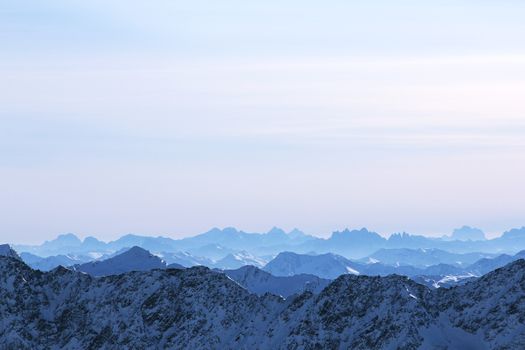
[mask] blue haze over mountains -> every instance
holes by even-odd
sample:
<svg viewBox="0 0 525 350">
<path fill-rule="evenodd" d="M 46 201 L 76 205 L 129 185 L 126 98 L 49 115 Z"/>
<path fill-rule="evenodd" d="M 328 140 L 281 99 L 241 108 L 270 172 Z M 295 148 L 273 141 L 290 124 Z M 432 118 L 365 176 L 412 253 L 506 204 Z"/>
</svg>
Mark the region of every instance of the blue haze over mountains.
<svg viewBox="0 0 525 350">
<path fill-rule="evenodd" d="M 327 280 L 332 280 L 343 274 L 382 276 L 396 274 L 408 276 L 421 283 L 435 287 L 453 285 L 481 276 L 490 271 L 525 256 L 525 228 L 513 229 L 503 233 L 500 237 L 488 240 L 481 230 L 465 226 L 449 235 L 437 238 L 406 234 L 394 234 L 387 238 L 366 229 L 336 231 L 327 239 L 307 235 L 297 229 L 287 232 L 275 227 L 265 233 L 247 233 L 234 228 L 214 229 L 196 236 L 179 239 L 133 235 L 128 234 L 114 241 L 104 242 L 90 236 L 82 240 L 73 234 L 60 235 L 55 239 L 38 246 L 14 246 L 23 260 L 32 267 L 47 272 L 61 265 L 97 276 L 104 276 L 132 271 L 203 266 L 224 271 L 235 271 L 249 265 L 261 272 L 247 271 L 251 277 L 263 278 L 262 271 L 270 273 L 272 278 L 306 275 Z"/>
<path fill-rule="evenodd" d="M 488 240 L 476 233 L 477 240 L 464 239 L 471 236 L 467 233 L 479 231 L 468 227 L 456 230 L 452 236 L 444 236 L 440 238 L 432 238 L 404 233 L 396 233 L 387 238 L 366 229 L 336 231 L 327 239 L 307 235 L 296 229 L 288 233 L 275 227 L 266 233 L 248 233 L 232 228 L 219 229 L 215 228 L 205 233 L 192 237 L 176 239 L 128 234 L 114 241 L 104 242 L 90 236 L 81 240 L 73 234 L 64 234 L 39 246 L 13 245 L 20 252 L 27 252 L 44 257 L 63 254 L 73 254 L 80 255 L 96 252 L 100 255 L 113 253 L 121 249 L 138 246 L 153 252 L 187 252 L 213 259 L 222 258 L 231 253 L 243 251 L 260 256 L 275 255 L 283 251 L 292 251 L 298 253 L 335 253 L 351 259 L 358 259 L 366 257 L 381 249 L 438 249 L 453 253 L 465 253 L 480 252 L 496 254 L 507 253 L 514 254 L 525 248 L 525 227 L 509 230 L 499 237 Z"/>
</svg>

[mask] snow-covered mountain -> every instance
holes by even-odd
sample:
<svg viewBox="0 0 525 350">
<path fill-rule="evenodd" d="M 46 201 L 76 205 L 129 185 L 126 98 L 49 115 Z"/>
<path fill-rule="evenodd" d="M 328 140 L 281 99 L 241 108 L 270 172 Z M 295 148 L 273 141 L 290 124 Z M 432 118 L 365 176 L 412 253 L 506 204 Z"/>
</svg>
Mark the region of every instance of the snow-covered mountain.
<svg viewBox="0 0 525 350">
<path fill-rule="evenodd" d="M 0 257 L 0 320 L 0 348 L 15 349 L 41 349 L 56 348 L 79 349 L 147 348 L 242 349 L 312 349 L 316 348 L 389 349 L 522 349 L 525 345 L 525 260 L 519 260 L 465 285 L 450 289 L 432 290 L 401 276 L 373 277 L 346 274 L 336 279 L 319 293 L 306 292 L 285 300 L 270 294 L 259 296 L 251 293 L 223 274 L 201 267 L 178 270 L 157 270 L 130 273 L 100 278 L 61 268 L 45 273 L 32 270 L 21 261 L 7 257 Z"/>
<path fill-rule="evenodd" d="M 506 254 L 502 254 L 493 258 L 485 258 L 481 259 L 470 265 L 466 269 L 467 271 L 476 275 L 479 276 L 483 275 L 491 271 L 501 267 L 511 262 L 516 260 L 525 258 L 525 249 L 512 256 Z"/>
<path fill-rule="evenodd" d="M 93 260 L 88 257 L 82 256 L 59 255 L 46 257 L 40 257 L 30 253 L 24 252 L 20 254 L 21 259 L 27 264 L 34 269 L 45 271 L 49 271 L 59 266 L 67 267 L 73 265 L 85 263 Z"/>
<path fill-rule="evenodd" d="M 168 264 L 178 264 L 185 267 L 200 266 L 206 266 L 208 267 L 213 266 L 214 262 L 211 259 L 194 255 L 188 252 L 177 251 L 179 252 L 164 252 L 155 254 L 164 260 Z"/>
<path fill-rule="evenodd" d="M 203 257 L 212 261 L 220 260 L 229 254 L 237 252 L 237 250 L 226 247 L 219 244 L 207 244 L 203 246 L 193 247 L 190 246 L 187 250 L 187 254 L 188 253 L 194 256 Z"/>
<path fill-rule="evenodd" d="M 214 267 L 221 269 L 236 269 L 245 266 L 249 265 L 258 267 L 262 267 L 268 262 L 263 259 L 255 256 L 245 251 L 240 251 L 242 252 L 228 254 L 227 256 L 213 264 Z"/>
<path fill-rule="evenodd" d="M 290 252 L 282 252 L 274 259 L 265 265 L 263 269 L 275 276 L 290 276 L 302 274 L 310 274 L 318 276 L 322 278 L 330 279 L 334 279 L 343 274 L 359 274 L 359 265 L 341 256 L 332 253 L 317 255 L 298 254 Z"/>
<path fill-rule="evenodd" d="M 397 266 L 385 265 L 377 262 L 367 264 L 351 261 L 335 254 L 312 255 L 283 252 L 264 266 L 264 270 L 275 277 L 289 277 L 307 275 L 326 280 L 332 280 L 344 274 L 357 274 L 373 276 L 384 276 L 395 274 L 407 276 L 431 288 L 449 287 L 462 284 L 510 262 L 525 257 L 525 251 L 512 256 L 501 255 L 493 259 L 483 259 L 465 268 L 453 265 L 444 264 L 432 265 L 425 268 L 418 268 L 403 265 Z M 125 249 L 107 259 L 75 265 L 71 268 L 96 276 L 107 276 L 132 271 L 144 271 L 155 269 L 175 268 L 179 269 L 199 265 L 203 265 L 221 270 L 229 270 L 231 277 L 235 274 L 241 276 L 246 272 L 253 272 L 247 277 L 264 277 L 263 273 L 254 273 L 253 266 L 262 267 L 266 261 L 244 252 L 229 256 L 218 262 L 203 259 L 199 260 L 187 253 L 166 253 L 160 257 L 138 247 L 134 247 L 130 249 Z M 305 276 L 294 279 L 283 279 L 279 282 L 295 284 Z M 262 287 L 254 291 L 258 292 L 271 291 L 272 286 L 266 285 L 269 289 L 265 291 Z M 244 265 L 250 268 L 243 270 Z M 244 272 L 234 272 L 238 269 Z M 47 269 L 38 268 L 43 271 Z"/>
<path fill-rule="evenodd" d="M 81 272 L 84 272 L 93 276 L 103 276 L 114 275 L 132 271 L 146 271 L 154 269 L 166 269 L 166 262 L 157 256 L 153 255 L 148 251 L 139 247 L 132 247 L 132 248 L 120 254 L 106 260 L 90 262 L 75 266 L 74 269 Z"/>
<path fill-rule="evenodd" d="M 244 266 L 235 270 L 223 270 L 226 275 L 249 291 L 256 294 L 261 295 L 268 293 L 282 296 L 286 298 L 292 295 L 308 291 L 318 293 L 331 282 L 327 279 L 323 279 L 313 275 L 303 274 L 291 276 L 275 276 L 254 266 Z"/>
<path fill-rule="evenodd" d="M 430 288 L 435 288 L 433 289 L 442 288 L 448 288 L 464 284 L 472 281 L 478 277 L 470 273 L 459 273 L 461 274 L 443 275 L 428 275 L 412 276 L 411 279 L 418 283 L 422 284 Z"/>
<path fill-rule="evenodd" d="M 409 276 L 426 275 L 426 269 L 421 269 L 410 266 L 396 266 L 386 265 L 378 262 L 366 263 L 349 260 L 339 255 L 329 253 L 316 255 L 308 254 L 298 254 L 290 252 L 283 252 L 278 255 L 266 265 L 262 268 L 275 276 L 291 276 L 299 274 L 310 274 L 327 279 L 334 279 L 344 274 L 380 276 L 385 276 L 391 274 L 396 274 Z M 449 267 L 456 269 L 453 265 Z"/>
<path fill-rule="evenodd" d="M 381 249 L 360 261 L 365 262 L 379 262 L 387 265 L 402 266 L 400 265 L 411 266 L 419 268 L 423 268 L 434 265 L 443 264 L 462 266 L 467 266 L 483 258 L 491 258 L 495 256 L 494 254 L 482 253 L 477 252 L 460 254 L 458 253 L 452 253 L 439 249 L 427 249 L 421 248 L 417 249 L 401 248 L 395 249 Z"/>
<path fill-rule="evenodd" d="M 230 253 L 220 259 L 216 260 L 216 261 L 206 257 L 196 256 L 188 252 L 173 252 L 175 253 L 165 252 L 155 254 L 170 264 L 176 263 L 185 267 L 200 266 L 204 266 L 212 268 L 225 269 L 235 269 L 249 265 L 260 267 L 264 266 L 268 262 L 262 258 L 253 255 L 245 251 L 239 251 Z"/>
</svg>

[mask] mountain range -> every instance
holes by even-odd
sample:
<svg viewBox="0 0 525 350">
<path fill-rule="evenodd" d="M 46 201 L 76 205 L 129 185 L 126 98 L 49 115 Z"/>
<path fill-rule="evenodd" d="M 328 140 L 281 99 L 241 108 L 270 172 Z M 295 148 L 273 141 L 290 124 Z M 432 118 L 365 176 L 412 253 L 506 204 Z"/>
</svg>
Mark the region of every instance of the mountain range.
<svg viewBox="0 0 525 350">
<path fill-rule="evenodd" d="M 358 261 L 368 263 L 379 263 L 396 266 L 411 266 L 419 268 L 424 268 L 432 265 L 443 264 L 448 264 L 458 266 L 467 266 L 483 258 L 489 259 L 498 255 L 494 254 L 476 252 L 468 253 L 453 253 L 439 249 L 432 248 L 428 249 L 422 248 L 415 249 L 403 248 L 396 248 L 392 249 L 381 249 L 366 257 Z"/>
<path fill-rule="evenodd" d="M 142 248 L 136 246 L 120 254 L 105 260 L 95 261 L 73 266 L 75 270 L 89 274 L 96 277 L 121 274 L 122 273 L 133 271 L 146 271 L 156 269 L 165 269 L 167 265 L 165 261 L 154 255 Z M 177 267 L 181 267 L 179 264 Z"/>
<path fill-rule="evenodd" d="M 348 274 L 340 276 L 321 290 L 308 290 L 285 299 L 269 293 L 259 295 L 250 292 L 225 274 L 202 267 L 183 269 L 155 269 L 96 278 L 84 273 L 59 267 L 49 272 L 34 271 L 17 258 L 0 256 L 0 300 L 7 301 L 0 304 L 0 347 L 11 349 L 40 349 L 57 348 L 80 349 L 121 348 L 166 348 L 231 349 L 236 348 L 299 349 L 332 348 L 373 349 L 517 349 L 525 347 L 525 261 L 520 259 L 469 283 L 454 288 L 433 290 L 402 276 L 373 277 Z"/>
<path fill-rule="evenodd" d="M 269 293 L 287 298 L 295 294 L 299 294 L 308 291 L 318 293 L 326 287 L 332 281 L 309 274 L 299 274 L 291 276 L 275 276 L 265 271 L 253 266 L 248 265 L 234 270 L 224 270 L 223 273 L 252 293 L 262 295 Z"/>
<path fill-rule="evenodd" d="M 63 255 L 95 259 L 114 253 L 122 249 L 138 246 L 157 254 L 187 253 L 195 257 L 217 261 L 224 258 L 229 254 L 249 254 L 267 261 L 272 257 L 283 251 L 289 251 L 297 253 L 334 253 L 350 259 L 361 259 L 367 257 L 381 249 L 434 249 L 456 254 L 478 253 L 491 254 L 514 254 L 525 248 L 525 227 L 504 232 L 502 236 L 492 239 L 480 239 L 485 236 L 477 234 L 478 230 L 467 226 L 455 231 L 452 237 L 446 235 L 440 238 L 432 238 L 404 233 L 394 234 L 387 238 L 366 229 L 336 231 L 327 239 L 307 235 L 296 229 L 287 233 L 276 227 L 265 233 L 247 233 L 234 228 L 214 229 L 196 236 L 180 239 L 173 239 L 165 237 L 151 237 L 128 234 L 116 240 L 105 243 L 91 236 L 81 240 L 73 234 L 60 235 L 55 239 L 36 246 L 18 245 L 13 246 L 18 251 L 44 257 Z M 465 240 L 469 237 L 478 237 L 480 240 Z"/>
<path fill-rule="evenodd" d="M 470 280 L 518 259 L 525 258 L 525 250 L 512 256 L 504 254 L 489 258 L 483 258 L 484 254 L 466 254 L 468 259 L 483 257 L 470 265 L 460 261 L 455 264 L 439 263 L 435 265 L 416 266 L 407 264 L 400 264 L 397 258 L 421 254 L 415 261 L 425 261 L 425 254 L 429 253 L 429 262 L 437 256 L 444 258 L 449 257 L 450 253 L 432 250 L 427 251 L 417 250 L 393 250 L 391 258 L 388 254 L 390 250 L 380 250 L 374 256 L 385 256 L 391 259 L 390 264 L 370 257 L 361 261 L 353 261 L 332 253 L 314 255 L 283 252 L 267 263 L 250 256 L 227 257 L 217 262 L 204 260 L 189 266 L 202 265 L 225 272 L 236 281 L 247 286 L 252 282 L 256 284 L 250 291 L 258 293 L 270 292 L 285 296 L 289 295 L 289 290 L 296 292 L 308 289 L 304 285 L 307 281 L 312 286 L 312 276 L 316 279 L 315 284 L 324 285 L 322 281 L 332 280 L 344 274 L 379 276 L 385 276 L 394 274 L 407 276 L 420 283 L 433 288 L 448 287 L 462 284 Z M 102 259 L 79 264 L 60 265 L 97 277 L 120 274 L 125 272 L 172 268 L 181 269 L 187 266 L 173 262 L 139 247 L 131 247 Z M 26 263 L 34 269 L 49 271 L 49 266 L 42 270 L 42 261 L 33 261 L 31 257 Z M 272 285 L 292 285 L 279 290 Z M 255 281 L 237 280 L 235 276 L 245 279 L 249 277 Z M 28 255 L 22 252 L 22 260 Z M 52 257 L 47 257 L 44 261 L 49 261 Z M 458 254 L 451 254 L 456 259 Z M 5 251 L 15 251 L 6 248 Z"/>
<path fill-rule="evenodd" d="M 511 256 L 504 254 L 491 258 L 482 258 L 471 264 L 449 264 L 439 263 L 435 265 L 423 266 L 402 265 L 398 264 L 391 265 L 376 261 L 367 263 L 349 260 L 335 254 L 330 253 L 318 255 L 304 255 L 288 252 L 281 253 L 262 269 L 276 276 L 291 276 L 301 273 L 310 274 L 327 279 L 334 279 L 339 276 L 346 274 L 376 276 L 386 276 L 394 274 L 406 276 L 427 286 L 434 288 L 455 286 L 476 278 L 516 260 L 525 259 L 525 250 Z M 398 254 L 396 249 L 394 255 Z"/>
</svg>

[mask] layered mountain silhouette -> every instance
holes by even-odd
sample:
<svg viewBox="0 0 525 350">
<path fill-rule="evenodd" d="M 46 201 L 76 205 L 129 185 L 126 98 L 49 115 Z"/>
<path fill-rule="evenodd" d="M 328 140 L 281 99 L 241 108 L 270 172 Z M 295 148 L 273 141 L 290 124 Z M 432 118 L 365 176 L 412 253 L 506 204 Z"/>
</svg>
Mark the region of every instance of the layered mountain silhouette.
<svg viewBox="0 0 525 350">
<path fill-rule="evenodd" d="M 212 268 L 233 270 L 245 266 L 250 265 L 262 268 L 275 276 L 291 276 L 299 274 L 309 274 L 325 279 L 334 279 L 343 274 L 357 274 L 375 276 L 385 276 L 391 274 L 396 274 L 408 276 L 421 283 L 434 288 L 461 284 L 472 278 L 478 277 L 496 268 L 523 257 L 523 252 L 513 255 L 508 254 L 470 253 L 452 253 L 438 249 L 410 249 L 406 248 L 380 249 L 371 255 L 359 260 L 352 260 L 334 253 L 316 254 L 300 254 L 292 252 L 283 252 L 274 257 L 259 257 L 244 251 L 229 253 L 221 259 L 215 260 L 204 257 L 194 256 L 187 252 L 163 252 L 154 254 L 140 247 L 123 248 L 114 253 L 89 253 L 100 258 L 94 259 L 87 255 L 60 255 L 43 258 L 27 252 L 21 254 L 22 259 L 33 268 L 43 271 L 48 271 L 58 266 L 72 266 L 76 269 L 97 276 L 102 276 L 134 271 L 141 271 L 157 268 L 162 269 L 167 267 L 178 268 L 202 265 Z M 341 233 L 340 237 L 357 236 L 367 236 L 367 231 L 362 230 L 352 233 Z M 80 242 L 69 235 L 58 240 L 68 242 L 66 246 L 70 247 L 71 242 Z M 127 235 L 124 240 L 128 243 L 136 241 Z M 511 237 L 520 237 L 521 232 L 512 232 Z M 59 246 L 60 244 L 47 242 L 43 245 Z M 275 235 L 286 234 L 283 232 L 279 233 L 274 230 Z M 378 236 L 372 236 L 375 241 Z M 220 235 L 226 235 L 223 231 Z"/>
<path fill-rule="evenodd" d="M 485 235 L 483 231 L 477 228 L 473 228 L 469 226 L 464 226 L 462 227 L 454 230 L 452 234 L 451 239 L 455 240 L 468 241 L 481 241 L 486 239 Z"/>
<path fill-rule="evenodd" d="M 275 256 L 281 252 L 288 251 L 302 254 L 315 252 L 316 254 L 329 253 L 338 254 L 350 259 L 362 259 L 382 249 L 433 249 L 458 254 L 476 253 L 495 254 L 505 253 L 512 255 L 525 248 L 525 227 L 511 230 L 494 239 L 482 239 L 475 229 L 465 227 L 456 231 L 455 237 L 446 236 L 435 238 L 406 234 L 394 234 L 387 238 L 366 229 L 337 231 L 325 239 L 307 235 L 296 229 L 287 233 L 276 227 L 265 233 L 247 233 L 234 228 L 214 229 L 196 236 L 180 239 L 173 239 L 165 237 L 152 237 L 128 234 L 114 241 L 105 243 L 89 236 L 82 241 L 72 234 L 61 235 L 56 239 L 37 246 L 15 246 L 17 251 L 29 253 L 41 257 L 46 257 L 60 255 L 97 258 L 134 246 L 138 246 L 157 254 L 179 253 L 184 252 L 198 258 L 205 258 L 215 261 L 225 258 L 229 254 L 244 252 L 268 261 L 268 256 Z M 478 240 L 469 240 L 477 236 Z"/>
<path fill-rule="evenodd" d="M 310 274 L 329 279 L 334 279 L 341 275 L 349 273 L 354 274 L 360 274 L 359 270 L 361 265 L 353 262 L 341 256 L 329 253 L 320 255 L 306 255 L 289 252 L 283 252 L 265 266 L 264 270 L 269 272 L 273 275 L 278 276 L 291 276 L 301 274 Z"/>
<path fill-rule="evenodd" d="M 439 249 L 432 248 L 428 249 L 421 248 L 417 249 L 401 248 L 393 249 L 381 249 L 362 259 L 360 261 L 368 263 L 379 263 L 398 266 L 403 265 L 412 266 L 420 268 L 424 268 L 432 265 L 443 264 L 447 264 L 461 266 L 466 266 L 472 264 L 477 261 L 484 258 L 490 259 L 496 256 L 496 254 L 482 253 L 477 252 L 469 253 L 452 253 Z"/>
<path fill-rule="evenodd" d="M 62 255 L 58 255 L 45 257 L 41 257 L 27 252 L 20 253 L 20 258 L 30 266 L 35 269 L 43 271 L 49 271 L 53 269 L 58 266 L 69 266 L 86 263 L 94 259 L 88 256 Z"/>
<path fill-rule="evenodd" d="M 467 284 L 453 288 L 432 290 L 403 276 L 374 277 L 344 274 L 320 290 L 308 290 L 285 299 L 272 294 L 257 295 L 223 273 L 200 267 L 129 272 L 117 275 L 95 278 L 88 274 L 59 267 L 49 272 L 35 271 L 14 257 L 0 255 L 0 300 L 9 301 L 0 304 L 0 348 L 33 349 L 60 348 L 194 348 L 198 349 L 251 348 L 278 349 L 302 348 L 403 349 L 517 349 L 525 347 L 525 261 L 520 259 Z M 242 271 L 246 277 L 258 271 Z M 238 278 L 248 284 L 252 277 Z"/>
</svg>

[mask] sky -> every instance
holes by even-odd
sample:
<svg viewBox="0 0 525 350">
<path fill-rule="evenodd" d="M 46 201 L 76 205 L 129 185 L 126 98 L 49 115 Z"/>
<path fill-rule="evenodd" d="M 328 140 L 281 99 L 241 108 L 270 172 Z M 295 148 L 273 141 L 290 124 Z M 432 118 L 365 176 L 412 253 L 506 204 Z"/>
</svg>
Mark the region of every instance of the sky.
<svg viewBox="0 0 525 350">
<path fill-rule="evenodd" d="M 249 232 L 263 232 L 276 225 L 289 231 L 295 227 L 324 238 L 335 230 L 366 227 L 386 236 L 396 231 L 438 236 L 466 224 L 482 228 L 491 236 L 525 224 L 525 184 L 525 1 L 456 0 L 286 1 L 70 0 L 0 0 L 0 241 L 34 244 L 66 232 L 109 240 L 127 233 L 180 237 L 198 234 L 214 227 L 234 226 Z"/>
</svg>

